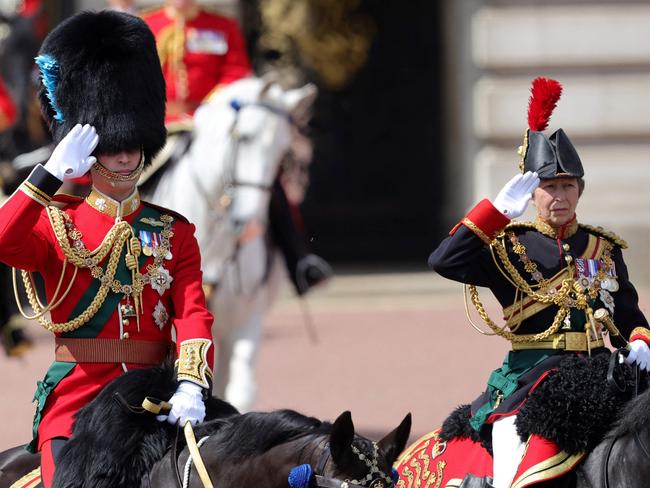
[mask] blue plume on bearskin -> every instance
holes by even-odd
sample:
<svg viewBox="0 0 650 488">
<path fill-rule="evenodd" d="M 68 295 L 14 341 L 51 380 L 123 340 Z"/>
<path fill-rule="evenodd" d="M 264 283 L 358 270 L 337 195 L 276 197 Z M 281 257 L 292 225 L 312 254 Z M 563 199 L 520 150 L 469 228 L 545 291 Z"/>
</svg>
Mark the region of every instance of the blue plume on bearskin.
<svg viewBox="0 0 650 488">
<path fill-rule="evenodd" d="M 58 83 L 59 73 L 59 65 L 55 58 L 50 55 L 44 54 L 36 57 L 35 62 L 38 67 L 41 74 L 41 79 L 44 86 L 49 103 L 55 113 L 53 119 L 59 122 L 64 122 L 64 116 L 57 104 L 55 92 Z"/>
</svg>

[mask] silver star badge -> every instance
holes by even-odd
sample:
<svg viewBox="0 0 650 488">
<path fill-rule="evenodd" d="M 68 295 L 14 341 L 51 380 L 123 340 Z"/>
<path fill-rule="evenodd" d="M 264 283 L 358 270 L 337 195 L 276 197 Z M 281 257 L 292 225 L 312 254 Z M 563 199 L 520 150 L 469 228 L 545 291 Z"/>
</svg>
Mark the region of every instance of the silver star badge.
<svg viewBox="0 0 650 488">
<path fill-rule="evenodd" d="M 169 319 L 169 315 L 166 309 L 160 300 L 159 300 L 153 311 L 153 317 L 156 324 L 161 331 L 165 326 Z"/>
<path fill-rule="evenodd" d="M 161 266 L 154 275 L 151 276 L 151 284 L 152 288 L 158 292 L 162 296 L 166 290 L 170 288 L 171 283 L 173 279 L 168 270 Z"/>
</svg>

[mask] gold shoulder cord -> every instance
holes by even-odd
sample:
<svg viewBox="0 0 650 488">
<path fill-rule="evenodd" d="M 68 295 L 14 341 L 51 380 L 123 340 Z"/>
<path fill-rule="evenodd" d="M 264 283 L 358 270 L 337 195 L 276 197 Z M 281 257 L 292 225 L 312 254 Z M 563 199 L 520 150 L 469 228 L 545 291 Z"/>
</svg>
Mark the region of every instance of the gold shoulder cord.
<svg viewBox="0 0 650 488">
<path fill-rule="evenodd" d="M 567 317 L 571 306 L 589 312 L 588 303 L 583 291 L 573 278 L 570 267 L 567 267 L 567 278 L 563 280 L 560 289 L 553 293 L 539 293 L 523 278 L 509 259 L 505 243 L 497 238 L 490 245 L 496 267 L 507 280 L 515 287 L 516 295 L 522 293 L 541 303 L 553 304 L 559 307 L 551 326 L 543 332 L 530 336 L 521 337 L 513 333 L 520 324 L 514 327 L 509 331 L 495 323 L 489 316 L 479 298 L 477 287 L 473 285 L 465 285 L 469 291 L 471 300 L 480 316 L 493 332 L 492 334 L 481 331 L 477 326 L 470 321 L 474 328 L 487 335 L 496 335 L 504 338 L 514 343 L 523 342 L 536 342 L 545 340 L 560 329 L 563 321 Z M 494 250 L 503 266 L 503 270 L 494 256 Z M 575 298 L 571 297 L 571 293 L 575 293 Z"/>
<path fill-rule="evenodd" d="M 37 319 L 44 328 L 55 333 L 60 333 L 74 331 L 89 321 L 97 312 L 104 302 L 114 282 L 114 278 L 123 248 L 127 241 L 134 236 L 133 230 L 127 222 L 121 221 L 114 225 L 99 246 L 93 251 L 82 252 L 80 248 L 73 248 L 67 238 L 77 240 L 81 237 L 79 231 L 70 226 L 69 233 L 66 229 L 67 214 L 54 207 L 47 207 L 47 212 L 56 237 L 65 257 L 61 274 L 57 287 L 48 306 L 43 305 L 35 292 L 33 278 L 30 272 L 20 270 L 29 302 L 35 313 L 32 317 L 25 314 L 19 302 L 15 269 L 13 271 L 13 277 L 14 291 L 20 312 L 25 317 L 29 319 Z M 59 305 L 68 295 L 74 283 L 79 268 L 92 268 L 94 278 L 100 278 L 100 288 L 87 309 L 74 319 L 63 323 L 56 323 L 45 317 L 46 313 Z M 58 297 L 68 262 L 75 267 L 73 275 L 64 293 Z M 100 268 L 96 265 L 110 253 L 105 273 L 101 276 L 95 276 L 95 270 Z"/>
</svg>

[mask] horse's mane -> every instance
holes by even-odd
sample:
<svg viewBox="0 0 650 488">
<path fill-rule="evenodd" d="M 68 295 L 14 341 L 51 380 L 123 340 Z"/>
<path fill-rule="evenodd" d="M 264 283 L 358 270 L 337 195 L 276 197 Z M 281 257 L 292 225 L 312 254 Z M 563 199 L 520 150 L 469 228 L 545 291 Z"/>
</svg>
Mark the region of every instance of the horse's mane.
<svg viewBox="0 0 650 488">
<path fill-rule="evenodd" d="M 274 447 L 302 437 L 325 435 L 331 431 L 332 424 L 328 422 L 323 422 L 313 417 L 309 417 L 292 410 L 286 409 L 270 412 L 253 412 L 237 416 L 207 422 L 196 429 L 197 435 L 208 435 L 213 436 L 214 445 L 218 452 L 234 461 L 263 453 Z"/>
<path fill-rule="evenodd" d="M 629 401 L 620 412 L 617 422 L 608 435 L 615 438 L 624 436 L 632 433 L 650 425 L 650 390 L 647 390 L 630 401 Z"/>
</svg>

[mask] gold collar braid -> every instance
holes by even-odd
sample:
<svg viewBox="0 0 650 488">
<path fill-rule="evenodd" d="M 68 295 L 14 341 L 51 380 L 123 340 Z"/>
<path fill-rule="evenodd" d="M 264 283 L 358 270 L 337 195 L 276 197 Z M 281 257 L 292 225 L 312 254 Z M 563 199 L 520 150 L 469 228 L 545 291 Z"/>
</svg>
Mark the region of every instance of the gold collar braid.
<svg viewBox="0 0 650 488">
<path fill-rule="evenodd" d="M 86 203 L 98 211 L 113 218 L 118 217 L 125 217 L 134 213 L 138 210 L 141 202 L 139 193 L 136 189 L 131 196 L 120 202 L 113 199 L 102 193 L 93 187 L 90 193 L 85 199 Z"/>
<path fill-rule="evenodd" d="M 572 236 L 577 232 L 579 226 L 576 218 L 574 217 L 571 221 L 560 227 L 554 227 L 544 220 L 538 215 L 534 223 L 533 224 L 536 230 L 545 235 L 554 239 L 567 239 Z"/>
</svg>

